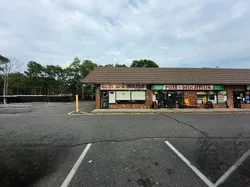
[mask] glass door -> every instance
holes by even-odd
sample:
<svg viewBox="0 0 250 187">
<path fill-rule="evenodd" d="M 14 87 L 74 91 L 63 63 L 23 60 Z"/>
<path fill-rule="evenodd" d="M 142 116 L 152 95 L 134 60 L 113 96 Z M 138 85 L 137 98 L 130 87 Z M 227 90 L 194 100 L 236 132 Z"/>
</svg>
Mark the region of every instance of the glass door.
<svg viewBox="0 0 250 187">
<path fill-rule="evenodd" d="M 176 108 L 176 92 L 174 91 L 168 91 L 167 94 L 167 108 Z"/>
<path fill-rule="evenodd" d="M 109 98 L 108 95 L 108 91 L 104 90 L 106 91 L 101 91 L 100 96 L 100 108 L 103 109 L 108 109 Z"/>
</svg>

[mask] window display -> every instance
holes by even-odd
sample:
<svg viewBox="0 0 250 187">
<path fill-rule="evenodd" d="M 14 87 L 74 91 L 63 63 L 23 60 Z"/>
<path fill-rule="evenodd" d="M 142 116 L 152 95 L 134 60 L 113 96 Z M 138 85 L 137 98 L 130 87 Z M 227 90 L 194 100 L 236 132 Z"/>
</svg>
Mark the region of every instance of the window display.
<svg viewBox="0 0 250 187">
<path fill-rule="evenodd" d="M 131 100 L 146 100 L 146 98 L 145 91 L 132 91 L 131 94 Z"/>
<path fill-rule="evenodd" d="M 227 100 L 227 91 L 219 91 L 218 94 L 218 104 L 225 104 Z"/>
<path fill-rule="evenodd" d="M 200 104 L 204 104 L 208 101 L 210 101 L 214 104 L 225 104 L 227 100 L 227 91 L 199 91 L 201 92 L 197 92 L 197 103 Z"/>
<path fill-rule="evenodd" d="M 144 91 L 113 91 L 115 96 L 115 102 L 113 103 L 122 104 L 144 104 L 146 101 L 146 92 Z"/>
<path fill-rule="evenodd" d="M 130 100 L 130 91 L 116 91 L 116 100 L 121 101 L 125 101 Z"/>
</svg>

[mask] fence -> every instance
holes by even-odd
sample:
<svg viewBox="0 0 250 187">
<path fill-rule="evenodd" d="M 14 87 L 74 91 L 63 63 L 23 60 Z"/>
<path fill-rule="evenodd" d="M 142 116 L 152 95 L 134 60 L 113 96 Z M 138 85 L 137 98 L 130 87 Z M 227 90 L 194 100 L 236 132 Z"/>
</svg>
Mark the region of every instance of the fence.
<svg viewBox="0 0 250 187">
<path fill-rule="evenodd" d="M 7 97 L 6 95 L 7 101 L 7 103 L 17 103 L 34 102 L 70 102 L 74 101 L 74 100 L 73 96 L 69 95 L 71 96 L 52 95 L 8 95 Z M 0 103 L 4 102 L 3 101 L 3 96 L 0 96 Z"/>
</svg>

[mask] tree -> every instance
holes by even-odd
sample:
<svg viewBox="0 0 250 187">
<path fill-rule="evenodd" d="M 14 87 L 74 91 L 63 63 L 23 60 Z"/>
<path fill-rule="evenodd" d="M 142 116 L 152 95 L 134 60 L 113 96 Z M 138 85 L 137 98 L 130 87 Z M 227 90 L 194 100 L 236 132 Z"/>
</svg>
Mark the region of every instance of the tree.
<svg viewBox="0 0 250 187">
<path fill-rule="evenodd" d="M 19 71 L 20 69 L 20 61 L 19 61 L 15 58 L 7 58 L 0 55 L 0 71 L 2 72 L 3 82 L 3 103 L 6 104 L 7 102 L 6 94 L 7 95 L 8 95 L 8 91 L 9 85 L 13 80 L 11 80 L 9 76 L 11 72 L 12 73 L 15 73 Z"/>
<path fill-rule="evenodd" d="M 114 65 L 112 64 L 107 64 L 103 67 L 114 67 Z"/>
<path fill-rule="evenodd" d="M 154 61 L 146 59 L 142 59 L 140 60 L 134 60 L 131 65 L 131 67 L 159 67 Z"/>
<path fill-rule="evenodd" d="M 9 76 L 9 80 L 12 80 L 8 90 L 9 90 L 9 94 L 14 95 L 12 94 L 16 95 L 23 94 L 27 94 L 26 90 L 27 92 L 26 86 L 27 88 L 26 79 L 27 77 L 23 74 L 19 72 L 17 73 L 10 73 Z"/>
<path fill-rule="evenodd" d="M 97 64 L 94 63 L 90 60 L 83 60 L 81 67 L 81 71 L 82 79 L 83 81 L 83 78 L 87 76 L 96 66 L 97 68 Z M 95 90 L 92 88 L 94 88 L 93 85 L 88 85 L 84 87 L 82 82 L 81 81 L 82 94 L 81 92 L 82 99 L 83 101 L 86 97 L 89 98 L 93 99 L 95 94 Z"/>
<path fill-rule="evenodd" d="M 44 67 L 40 64 L 34 61 L 30 61 L 27 65 L 27 71 L 24 72 L 27 77 L 26 84 L 27 82 L 27 87 L 31 90 L 31 94 L 35 94 L 40 93 L 41 96 L 44 87 L 43 77 L 44 76 L 43 71 Z"/>
<path fill-rule="evenodd" d="M 30 77 L 40 77 L 42 76 L 42 72 L 43 68 L 42 65 L 34 61 L 30 61 L 29 63 L 28 61 L 27 67 L 27 71 L 25 71 L 25 74 Z"/>
<path fill-rule="evenodd" d="M 106 64 L 105 67 L 128 67 L 124 64 L 120 64 L 116 63 L 115 65 L 111 64 Z M 101 67 L 103 66 L 98 66 Z"/>
<path fill-rule="evenodd" d="M 61 78 L 61 74 L 62 68 L 58 66 L 50 65 L 48 65 L 42 68 L 44 76 L 42 77 L 43 81 L 44 87 L 46 90 L 46 95 L 50 95 L 51 92 L 56 93 L 58 93 L 59 89 L 58 89 L 60 82 L 59 84 Z"/>
<path fill-rule="evenodd" d="M 119 63 L 115 64 L 115 67 L 128 67 L 124 64 L 117 64 Z"/>
<path fill-rule="evenodd" d="M 65 69 L 66 77 L 67 75 L 68 90 L 73 94 L 77 94 L 81 93 L 81 89 L 82 85 L 81 80 L 82 80 L 81 69 L 81 62 L 78 57 L 75 57 L 74 61 Z"/>
<path fill-rule="evenodd" d="M 94 63 L 90 60 L 83 60 L 82 64 L 81 65 L 81 74 L 83 78 L 87 76 L 96 66 L 97 68 L 97 64 Z"/>
</svg>

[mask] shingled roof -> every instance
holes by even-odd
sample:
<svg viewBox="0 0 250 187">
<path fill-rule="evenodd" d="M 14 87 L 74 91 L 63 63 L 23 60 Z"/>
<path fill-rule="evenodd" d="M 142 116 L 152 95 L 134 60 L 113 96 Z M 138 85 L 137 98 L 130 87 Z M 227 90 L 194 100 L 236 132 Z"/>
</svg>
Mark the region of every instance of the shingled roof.
<svg viewBox="0 0 250 187">
<path fill-rule="evenodd" d="M 236 69 L 214 68 L 143 68 L 121 67 L 97 67 L 87 75 L 83 82 L 87 83 L 96 84 L 152 84 L 212 84 L 235 85 L 250 85 L 250 69 Z"/>
</svg>

